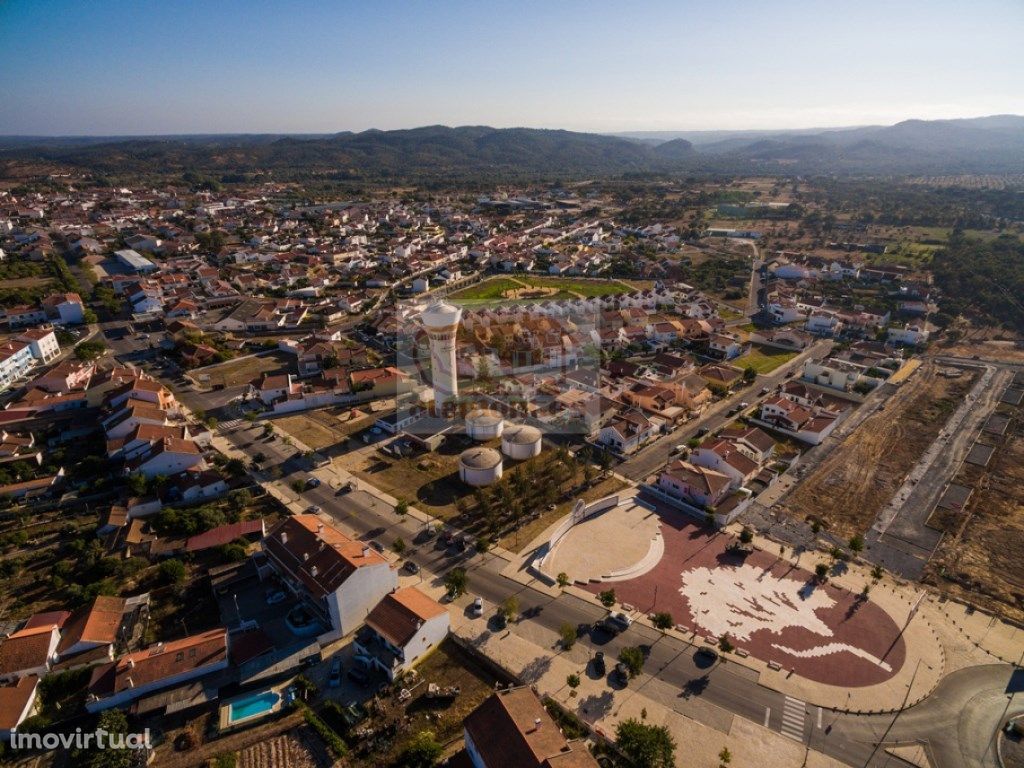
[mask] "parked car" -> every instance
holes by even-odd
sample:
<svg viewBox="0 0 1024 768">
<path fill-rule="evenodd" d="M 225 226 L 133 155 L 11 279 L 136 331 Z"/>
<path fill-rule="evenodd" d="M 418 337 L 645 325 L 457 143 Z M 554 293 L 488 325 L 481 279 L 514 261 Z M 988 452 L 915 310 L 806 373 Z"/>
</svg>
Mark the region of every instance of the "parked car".
<svg viewBox="0 0 1024 768">
<path fill-rule="evenodd" d="M 383 553 L 385 549 L 382 543 L 377 540 L 373 540 L 369 542 L 369 546 L 378 552 Z"/>
<path fill-rule="evenodd" d="M 266 603 L 269 605 L 275 605 L 281 603 L 286 599 L 287 595 L 283 590 L 272 590 L 267 593 L 266 598 Z"/>
<path fill-rule="evenodd" d="M 406 560 L 403 565 L 403 569 L 407 572 L 414 575 L 420 573 L 420 567 L 414 561 L 410 560 Z"/>
<path fill-rule="evenodd" d="M 470 607 L 470 615 L 475 618 L 480 618 L 483 614 L 483 602 L 481 597 L 475 597 Z"/>
<path fill-rule="evenodd" d="M 342 662 L 339 657 L 335 657 L 331 663 L 328 681 L 328 687 L 340 687 L 342 670 Z"/>
<path fill-rule="evenodd" d="M 315 488 L 320 487 L 321 483 L 320 479 L 316 477 L 310 476 L 306 481 L 306 488 Z"/>
<path fill-rule="evenodd" d="M 697 437 L 702 437 L 708 434 L 709 430 L 709 429 L 705 427 L 702 427 L 697 430 L 696 436 L 697 434 Z"/>
<path fill-rule="evenodd" d="M 499 630 L 505 629 L 507 625 L 507 615 L 503 610 L 499 609 L 496 613 L 493 620 L 495 628 Z"/>
<path fill-rule="evenodd" d="M 607 631 L 613 634 L 617 634 L 628 629 L 631 626 L 632 620 L 628 615 L 620 611 L 621 612 L 611 612 L 603 620 L 601 626 Z"/>
<path fill-rule="evenodd" d="M 629 671 L 626 665 L 619 661 L 615 666 L 614 673 L 623 686 L 628 685 L 629 679 Z"/>
<path fill-rule="evenodd" d="M 365 686 L 369 684 L 369 676 L 364 670 L 357 667 L 352 667 L 347 674 L 348 678 L 354 682 L 362 686 Z"/>
<path fill-rule="evenodd" d="M 310 505 L 306 511 L 309 514 L 319 514 L 322 510 L 320 506 L 316 505 Z"/>
<path fill-rule="evenodd" d="M 595 674 L 602 677 L 606 675 L 606 665 L 604 653 L 603 651 L 597 651 L 593 658 L 593 669 Z"/>
</svg>

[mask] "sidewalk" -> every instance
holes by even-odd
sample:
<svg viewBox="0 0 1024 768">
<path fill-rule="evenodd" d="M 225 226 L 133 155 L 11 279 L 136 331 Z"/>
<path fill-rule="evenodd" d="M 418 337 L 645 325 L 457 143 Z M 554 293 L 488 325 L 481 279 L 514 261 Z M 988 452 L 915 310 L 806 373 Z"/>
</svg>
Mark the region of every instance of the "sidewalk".
<svg viewBox="0 0 1024 768">
<path fill-rule="evenodd" d="M 555 646 L 557 639 L 553 633 L 537 642 L 524 639 L 511 631 L 493 633 L 487 630 L 483 621 L 467 619 L 461 610 L 452 610 L 452 632 L 505 668 L 586 721 L 599 733 L 613 738 L 618 722 L 632 718 L 668 728 L 677 744 L 676 766 L 717 765 L 722 748 L 728 748 L 732 756 L 732 764 L 740 766 L 770 765 L 774 768 L 797 768 L 804 765 L 827 768 L 844 765 L 783 735 L 695 698 L 689 701 L 677 698 L 673 688 L 667 697 L 660 688 L 671 688 L 644 673 L 624 689 L 610 689 L 603 678 L 594 680 L 587 673 L 588 651 L 578 645 L 567 651 Z M 580 686 L 574 692 L 566 682 L 569 674 L 579 675 Z M 700 721 L 715 722 L 714 727 Z M 686 714 L 673 707 L 691 711 Z"/>
<path fill-rule="evenodd" d="M 795 675 L 790 669 L 772 669 L 767 661 L 734 653 L 728 659 L 756 672 L 760 684 L 813 705 L 849 712 L 871 712 L 894 711 L 917 702 L 928 696 L 949 669 L 946 643 L 935 630 L 934 623 L 942 620 L 931 611 L 927 600 L 923 601 L 916 615 L 908 622 L 908 616 L 920 593 L 887 578 L 872 586 L 869 599 L 888 613 L 900 627 L 906 625 L 903 633 L 907 654 L 904 664 L 891 679 L 881 684 L 852 689 L 820 683 Z M 528 568 L 532 553 L 546 541 L 557 522 L 509 562 L 502 575 L 555 597 L 561 590 L 534 577 Z M 829 578 L 831 582 L 856 594 L 872 579 L 868 568 L 851 562 L 846 572 Z M 818 562 L 832 563 L 826 553 L 807 552 L 797 556 L 787 546 L 784 557 L 796 566 L 812 571 Z M 703 633 L 678 625 L 663 633 L 688 643 L 703 644 Z M 956 668 L 985 662 L 984 654 L 968 654 L 963 647 L 956 647 Z M 580 599 L 605 608 L 594 594 L 570 584 L 564 591 Z M 756 535 L 753 544 L 761 550 L 779 553 L 779 544 Z M 635 615 L 634 620 L 654 629 L 653 624 L 647 616 Z M 741 526 L 734 525 L 728 531 L 737 535 Z"/>
</svg>

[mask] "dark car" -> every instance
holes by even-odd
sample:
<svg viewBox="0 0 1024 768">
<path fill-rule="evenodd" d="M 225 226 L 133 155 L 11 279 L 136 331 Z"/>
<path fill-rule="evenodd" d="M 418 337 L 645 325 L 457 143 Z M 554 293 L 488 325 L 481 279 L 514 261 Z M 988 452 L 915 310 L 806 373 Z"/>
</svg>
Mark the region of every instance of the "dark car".
<svg viewBox="0 0 1024 768">
<path fill-rule="evenodd" d="M 698 437 L 702 437 L 708 434 L 709 431 L 707 427 L 702 427 L 698 429 L 696 434 Z"/>
<path fill-rule="evenodd" d="M 419 573 L 420 567 L 414 561 L 410 560 L 406 560 L 402 568 L 407 572 L 414 575 Z"/>
<path fill-rule="evenodd" d="M 369 541 L 369 546 L 376 550 L 378 552 L 383 553 L 385 550 L 384 545 L 380 542 L 376 540 Z"/>
<path fill-rule="evenodd" d="M 614 668 L 614 673 L 616 677 L 623 686 L 628 685 L 629 677 L 629 670 L 625 664 L 619 661 Z"/>
<path fill-rule="evenodd" d="M 369 676 L 364 670 L 358 667 L 352 667 L 347 674 L 348 678 L 354 682 L 362 686 L 365 686 L 369 684 Z"/>
<path fill-rule="evenodd" d="M 606 673 L 606 665 L 604 653 L 603 651 L 597 651 L 593 658 L 593 669 L 595 674 L 599 676 L 604 676 Z"/>
</svg>

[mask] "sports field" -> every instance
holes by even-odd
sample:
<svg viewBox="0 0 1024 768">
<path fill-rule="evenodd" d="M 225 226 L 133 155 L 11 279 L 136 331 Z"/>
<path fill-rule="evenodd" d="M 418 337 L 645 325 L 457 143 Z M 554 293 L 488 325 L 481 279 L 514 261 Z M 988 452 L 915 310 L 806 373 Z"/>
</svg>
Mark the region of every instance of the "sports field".
<svg viewBox="0 0 1024 768">
<path fill-rule="evenodd" d="M 535 276 L 531 275 L 517 275 L 506 277 L 492 277 L 451 294 L 448 298 L 464 303 L 516 301 L 555 301 L 613 295 L 635 291 L 635 287 L 617 280 Z"/>
</svg>

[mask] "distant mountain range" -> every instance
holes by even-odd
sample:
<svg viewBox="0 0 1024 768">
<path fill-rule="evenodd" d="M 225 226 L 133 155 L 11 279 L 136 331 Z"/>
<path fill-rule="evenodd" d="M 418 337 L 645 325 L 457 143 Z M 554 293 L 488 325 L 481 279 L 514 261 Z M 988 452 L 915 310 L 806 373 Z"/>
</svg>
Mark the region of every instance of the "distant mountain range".
<svg viewBox="0 0 1024 768">
<path fill-rule="evenodd" d="M 209 135 L 149 137 L 0 137 L 0 172 L 8 176 L 39 164 L 76 167 L 107 175 L 144 174 L 167 175 L 190 171 L 224 178 L 239 174 L 270 173 L 276 178 L 313 176 L 367 181 L 413 179 L 521 178 L 526 177 L 562 178 L 674 172 L 896 174 L 923 173 L 1024 173 L 1024 117 L 1004 115 L 971 119 L 927 121 L 911 120 L 888 126 L 792 131 L 658 132 L 607 135 L 544 129 L 430 126 L 408 130 L 349 132 L 327 135 Z"/>
</svg>

